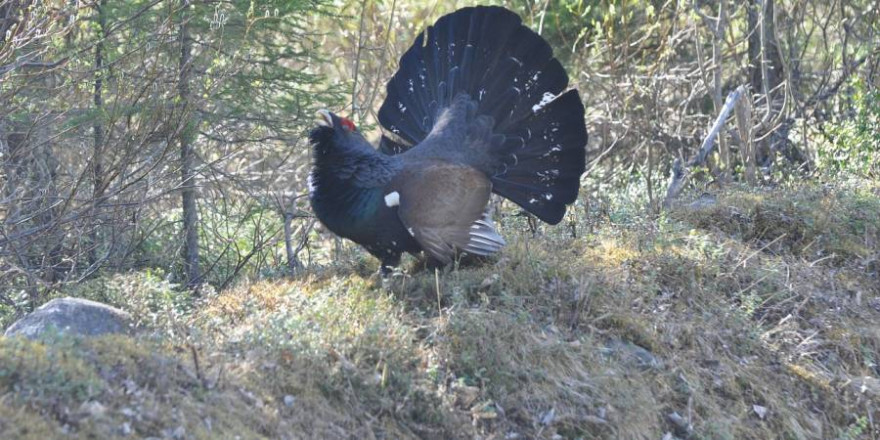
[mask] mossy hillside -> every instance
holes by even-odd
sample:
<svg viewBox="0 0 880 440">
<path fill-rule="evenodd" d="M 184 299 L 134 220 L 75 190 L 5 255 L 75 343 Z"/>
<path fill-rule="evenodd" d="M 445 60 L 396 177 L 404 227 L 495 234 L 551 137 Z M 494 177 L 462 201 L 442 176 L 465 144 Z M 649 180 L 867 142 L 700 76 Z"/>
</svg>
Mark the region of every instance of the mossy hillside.
<svg viewBox="0 0 880 440">
<path fill-rule="evenodd" d="M 117 336 L 86 341 L 27 342 L 6 338 L 0 352 L 8 369 L 0 413 L 3 420 L 35 419 L 34 428 L 84 437 L 131 431 L 139 436 L 158 436 L 270 438 L 466 438 L 517 435 L 527 438 L 658 438 L 669 432 L 679 438 L 868 438 L 880 395 L 876 354 L 880 351 L 877 229 L 868 219 L 880 217 L 877 186 L 792 187 L 761 191 L 733 189 L 718 195 L 714 204 L 688 208 L 687 204 L 655 218 L 628 204 L 603 207 L 611 216 L 590 219 L 588 227 L 529 230 L 519 217 L 505 217 L 501 223 L 510 244 L 500 257 L 485 264 L 434 273 L 410 263 L 408 272 L 384 283 L 371 275 L 377 263 L 360 257 L 315 270 L 298 279 L 246 283 L 196 300 L 178 294 L 154 275 L 139 273 L 93 281 L 100 289 L 81 286 L 78 295 L 105 298 L 141 317 L 146 329 L 135 338 Z M 4 438 L 46 438 L 11 430 L 10 422 L 0 422 Z"/>
</svg>

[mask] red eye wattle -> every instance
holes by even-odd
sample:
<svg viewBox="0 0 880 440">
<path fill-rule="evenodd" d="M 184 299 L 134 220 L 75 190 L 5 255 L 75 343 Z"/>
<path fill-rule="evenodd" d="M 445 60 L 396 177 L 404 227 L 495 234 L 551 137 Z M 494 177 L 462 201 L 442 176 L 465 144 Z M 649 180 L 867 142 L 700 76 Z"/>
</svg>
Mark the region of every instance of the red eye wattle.
<svg viewBox="0 0 880 440">
<path fill-rule="evenodd" d="M 347 130 L 350 131 L 355 131 L 356 127 L 354 123 L 350 120 L 346 118 L 340 118 L 340 122 L 343 127 Z"/>
</svg>

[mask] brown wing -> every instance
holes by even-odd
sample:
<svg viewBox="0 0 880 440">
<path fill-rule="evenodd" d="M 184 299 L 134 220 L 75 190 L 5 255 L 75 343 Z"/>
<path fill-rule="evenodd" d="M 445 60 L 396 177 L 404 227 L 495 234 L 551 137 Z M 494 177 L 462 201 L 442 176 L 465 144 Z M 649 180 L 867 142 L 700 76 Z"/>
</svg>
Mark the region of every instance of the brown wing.
<svg viewBox="0 0 880 440">
<path fill-rule="evenodd" d="M 456 252 L 461 250 L 484 255 L 498 250 L 505 243 L 491 227 L 491 223 L 486 221 L 484 214 L 491 191 L 491 183 L 485 174 L 471 167 L 439 161 L 431 161 L 408 167 L 399 174 L 392 183 L 392 189 L 398 193 L 396 200 L 399 204 L 398 214 L 407 229 L 428 254 L 445 264 L 451 263 Z"/>
</svg>

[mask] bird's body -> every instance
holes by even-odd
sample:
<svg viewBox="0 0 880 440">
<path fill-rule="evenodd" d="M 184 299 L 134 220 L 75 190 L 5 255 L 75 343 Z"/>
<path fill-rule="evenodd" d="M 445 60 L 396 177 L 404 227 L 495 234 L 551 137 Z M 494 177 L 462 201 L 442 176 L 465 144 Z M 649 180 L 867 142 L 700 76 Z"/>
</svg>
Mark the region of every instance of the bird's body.
<svg viewBox="0 0 880 440">
<path fill-rule="evenodd" d="M 387 86 L 388 95 L 378 115 L 385 132 L 378 150 L 374 149 L 348 120 L 324 111 L 322 124 L 310 133 L 315 159 L 310 181 L 310 200 L 316 215 L 330 231 L 360 244 L 382 261 L 383 267 L 398 265 L 401 254 L 423 251 L 437 261 L 448 264 L 459 251 L 483 256 L 499 251 L 505 244 L 485 210 L 492 191 L 509 199 L 553 225 L 561 220 L 567 205 L 575 201 L 585 164 L 586 133 L 583 106 L 575 90 L 565 92 L 567 76 L 544 39 L 522 25 L 517 15 L 499 7 L 465 8 L 443 17 L 403 55 L 398 71 Z"/>
</svg>

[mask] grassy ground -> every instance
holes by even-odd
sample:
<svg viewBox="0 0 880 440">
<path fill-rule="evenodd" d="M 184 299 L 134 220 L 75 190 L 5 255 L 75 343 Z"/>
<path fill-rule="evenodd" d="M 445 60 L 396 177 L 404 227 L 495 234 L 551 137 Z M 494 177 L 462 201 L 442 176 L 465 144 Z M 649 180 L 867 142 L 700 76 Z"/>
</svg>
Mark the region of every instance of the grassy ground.
<svg viewBox="0 0 880 440">
<path fill-rule="evenodd" d="M 364 257 L 311 272 L 299 279 L 252 282 L 191 302 L 148 273 L 102 278 L 68 292 L 120 305 L 140 318 L 146 329 L 139 336 L 39 342 L 0 338 L 0 438 L 46 439 L 67 433 L 88 439 L 116 436 L 186 438 L 510 438 L 850 439 L 879 437 L 880 366 L 880 186 L 863 184 L 725 191 L 712 203 L 685 204 L 653 219 L 634 206 L 611 204 L 575 228 L 545 228 L 532 235 L 521 218 L 506 218 L 503 228 L 510 244 L 497 261 L 437 274 L 413 268 L 386 284 L 372 276 L 377 262 Z"/>
</svg>

